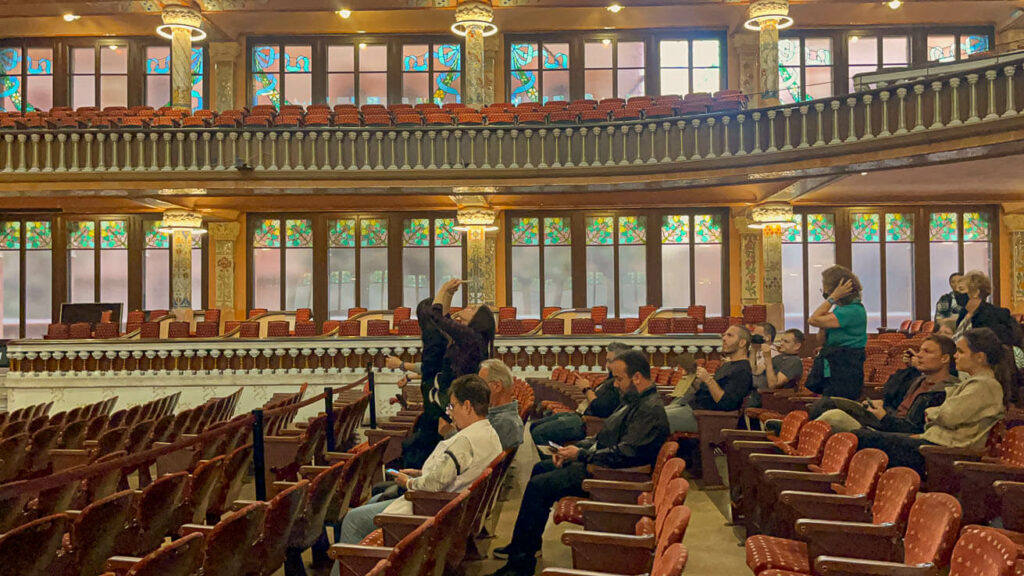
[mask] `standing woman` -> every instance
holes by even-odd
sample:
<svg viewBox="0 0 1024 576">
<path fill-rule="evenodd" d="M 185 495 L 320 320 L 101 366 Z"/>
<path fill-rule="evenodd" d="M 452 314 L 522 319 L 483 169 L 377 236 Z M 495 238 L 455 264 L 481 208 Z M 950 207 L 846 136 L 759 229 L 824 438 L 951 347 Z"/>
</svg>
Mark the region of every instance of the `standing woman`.
<svg viewBox="0 0 1024 576">
<path fill-rule="evenodd" d="M 867 343 L 867 315 L 861 300 L 861 283 L 855 274 L 846 267 L 835 265 L 822 272 L 823 302 L 812 313 L 808 321 L 810 325 L 825 330 L 825 344 L 815 359 L 807 380 L 807 389 L 826 397 L 842 397 L 857 401 L 862 394 L 864 378 L 865 347 Z"/>
</svg>

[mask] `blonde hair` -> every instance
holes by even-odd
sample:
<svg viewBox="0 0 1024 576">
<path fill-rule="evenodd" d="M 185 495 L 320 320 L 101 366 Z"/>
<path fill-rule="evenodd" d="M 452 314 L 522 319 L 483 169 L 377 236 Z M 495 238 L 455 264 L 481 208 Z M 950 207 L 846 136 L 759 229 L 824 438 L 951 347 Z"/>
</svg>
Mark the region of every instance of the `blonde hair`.
<svg viewBox="0 0 1024 576">
<path fill-rule="evenodd" d="M 977 270 L 967 272 L 964 276 L 962 280 L 965 284 L 968 293 L 976 290 L 982 300 L 988 299 L 992 292 L 992 286 L 990 278 L 984 273 Z"/>
</svg>

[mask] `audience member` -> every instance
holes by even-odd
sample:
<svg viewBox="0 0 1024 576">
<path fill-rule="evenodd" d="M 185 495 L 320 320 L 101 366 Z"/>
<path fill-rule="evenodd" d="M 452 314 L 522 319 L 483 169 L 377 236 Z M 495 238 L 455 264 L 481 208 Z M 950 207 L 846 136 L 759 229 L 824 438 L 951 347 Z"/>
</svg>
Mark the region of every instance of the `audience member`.
<svg viewBox="0 0 1024 576">
<path fill-rule="evenodd" d="M 618 355 L 632 348 L 628 345 L 618 342 L 612 342 L 607 347 L 605 367 L 609 370 L 608 377 L 595 387 L 588 386 L 584 388 L 585 400 L 578 405 L 576 411 L 553 414 L 540 419 L 531 424 L 530 431 L 534 441 L 539 446 L 547 446 L 550 441 L 560 445 L 577 441 L 586 437 L 585 426 L 582 416 L 588 415 L 607 419 L 619 406 L 621 401 L 619 392 L 615 385 L 614 377 L 610 370 L 610 365 Z"/>
<path fill-rule="evenodd" d="M 795 387 L 803 374 L 803 363 L 798 355 L 804 340 L 804 333 L 799 329 L 789 329 L 775 340 L 775 329 L 772 324 L 765 322 L 755 326 L 750 354 L 752 367 L 754 389 L 748 406 L 761 407 L 761 392 Z M 757 335 L 764 337 L 764 342 L 757 344 Z"/>
<path fill-rule="evenodd" d="M 503 451 L 520 445 L 523 441 L 524 431 L 524 424 L 519 414 L 518 403 L 513 394 L 514 383 L 511 371 L 500 359 L 488 359 L 481 363 L 479 376 L 488 386 L 490 393 L 490 406 L 487 413 L 487 418 L 499 436 Z M 448 438 L 457 432 L 456 427 L 443 420 L 439 423 L 441 435 Z"/>
<path fill-rule="evenodd" d="M 934 332 L 935 334 L 948 337 L 953 338 L 957 324 L 957 318 L 946 318 L 936 322 Z"/>
<path fill-rule="evenodd" d="M 990 328 L 1005 346 L 1021 346 L 1022 333 L 1020 324 L 1014 320 L 1008 309 L 995 306 L 987 301 L 992 291 L 992 284 L 988 276 L 979 271 L 969 271 L 960 279 L 961 291 L 957 293 L 957 297 L 964 303 L 959 315 L 955 336 L 959 337 L 972 328 Z"/>
<path fill-rule="evenodd" d="M 610 366 L 624 404 L 610 416 L 596 438 L 587 438 L 576 445 L 560 447 L 552 459 L 536 465 L 523 497 L 510 544 L 494 551 L 495 556 L 508 558 L 507 564 L 494 574 L 505 576 L 525 576 L 533 574 L 536 566 L 536 554 L 541 548 L 543 532 L 552 506 L 562 497 L 586 495 L 581 485 L 588 476 L 587 464 L 616 468 L 622 468 L 653 464 L 661 447 L 668 435 L 668 425 L 664 407 L 650 375 L 650 366 L 646 357 L 639 351 L 631 350 L 618 355 Z"/>
<path fill-rule="evenodd" d="M 935 322 L 945 319 L 950 318 L 958 319 L 964 305 L 958 297 L 960 281 L 963 276 L 962 272 L 955 272 L 949 276 L 949 284 L 951 291 L 942 295 L 937 302 L 935 313 Z"/>
<path fill-rule="evenodd" d="M 825 345 L 815 359 L 806 382 L 806 388 L 825 397 L 836 396 L 855 400 L 861 397 L 864 379 L 863 367 L 865 360 L 865 348 L 867 341 L 867 314 L 861 302 L 861 283 L 855 274 L 847 268 L 837 265 L 826 269 L 822 274 L 823 296 L 825 300 L 812 313 L 808 321 L 810 325 L 825 330 Z"/>
<path fill-rule="evenodd" d="M 697 422 L 693 410 L 735 411 L 739 409 L 753 386 L 749 353 L 751 334 L 744 326 L 733 325 L 722 336 L 722 363 L 713 376 L 703 367 L 697 368 L 694 383 L 696 387 L 692 394 L 673 401 L 665 408 L 672 432 L 697 432 Z"/>
<path fill-rule="evenodd" d="M 980 449 L 984 447 L 989 431 L 1004 415 L 1005 388 L 1010 382 L 997 379 L 996 370 L 1008 352 L 994 332 L 987 328 L 976 328 L 966 332 L 958 342 L 955 356 L 956 368 L 965 378 L 954 387 L 947 390 L 945 401 L 939 406 L 926 409 L 924 433 L 913 435 L 862 428 L 854 431 L 859 440 L 859 448 L 878 448 L 889 454 L 889 467 L 906 466 L 924 474 L 924 459 L 918 448 L 932 444 L 953 448 Z"/>
<path fill-rule="evenodd" d="M 466 489 L 502 451 L 500 438 L 488 419 L 490 392 L 487 384 L 477 375 L 468 375 L 455 379 L 450 388 L 452 401 L 447 410 L 459 432 L 450 438 L 440 441 L 427 459 L 422 470 L 404 469 L 393 475 L 393 479 L 402 489 L 436 492 L 456 492 Z M 362 506 L 349 510 L 343 520 L 340 541 L 344 543 L 357 544 L 375 529 L 374 518 L 377 514 L 412 514 L 412 503 L 401 497 L 387 500 L 378 495 Z"/>
<path fill-rule="evenodd" d="M 862 405 L 846 399 L 830 400 L 834 408 L 826 410 L 819 419 L 830 423 L 834 432 L 852 431 L 864 427 L 886 432 L 919 433 L 924 430 L 926 409 L 941 405 L 945 399 L 947 389 L 958 384 L 955 365 L 956 345 L 950 338 L 933 334 L 925 339 L 917 352 L 909 351 L 909 367 L 894 373 L 883 386 L 883 400 L 868 400 Z"/>
</svg>

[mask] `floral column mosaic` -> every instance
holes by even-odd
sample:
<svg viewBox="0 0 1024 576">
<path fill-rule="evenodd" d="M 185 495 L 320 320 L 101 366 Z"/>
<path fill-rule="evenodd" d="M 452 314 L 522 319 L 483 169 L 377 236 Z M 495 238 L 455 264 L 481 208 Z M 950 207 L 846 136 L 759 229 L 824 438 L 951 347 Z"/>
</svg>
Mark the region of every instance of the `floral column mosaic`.
<svg viewBox="0 0 1024 576">
<path fill-rule="evenodd" d="M 1009 232 L 1012 257 L 1012 283 L 1011 292 L 1013 304 L 1017 305 L 1024 301 L 1024 215 L 1020 214 L 1005 215 L 1004 223 Z"/>
<path fill-rule="evenodd" d="M 779 30 L 791 26 L 794 22 L 789 16 L 789 0 L 756 0 L 749 5 L 748 18 L 745 28 L 759 32 L 759 82 L 761 106 L 777 105 L 779 101 L 779 77 L 778 73 L 779 57 Z"/>
<path fill-rule="evenodd" d="M 475 0 L 468 0 L 460 3 L 455 14 L 456 21 L 452 26 L 453 33 L 465 37 L 466 56 L 465 61 L 465 92 L 464 103 L 471 107 L 481 107 L 485 104 L 484 99 L 486 84 L 484 59 L 485 53 L 484 38 L 497 33 L 497 27 L 492 23 L 493 17 L 493 11 L 490 2 Z"/>
<path fill-rule="evenodd" d="M 172 264 L 171 291 L 171 307 L 175 310 L 191 310 L 193 305 L 192 298 L 192 260 L 193 236 L 202 233 L 202 217 L 198 214 L 182 210 L 169 210 L 164 213 L 161 228 L 163 232 L 171 235 Z"/>
<path fill-rule="evenodd" d="M 162 17 L 163 25 L 156 29 L 160 35 L 171 40 L 171 105 L 176 108 L 192 109 L 192 42 L 204 39 L 206 35 L 201 29 L 202 18 L 199 12 L 190 6 L 168 4 L 163 8 Z"/>
<path fill-rule="evenodd" d="M 486 234 L 499 229 L 495 226 L 496 212 L 487 206 L 483 196 L 476 195 L 468 196 L 455 195 L 451 198 L 460 206 L 457 215 L 458 225 L 455 229 L 466 232 L 467 243 L 466 270 L 465 278 L 468 282 L 467 291 L 467 304 L 495 304 L 496 296 L 496 241 L 493 234 Z"/>
<path fill-rule="evenodd" d="M 762 293 L 762 274 L 761 243 L 763 234 L 749 227 L 750 221 L 744 217 L 736 218 L 736 227 L 740 235 L 741 273 L 741 300 L 743 305 L 748 305 L 761 303 Z"/>
<path fill-rule="evenodd" d="M 234 298 L 235 294 L 235 244 L 241 228 L 238 222 L 217 222 L 209 224 L 209 228 L 215 265 L 213 306 L 221 310 L 223 316 L 228 317 L 234 314 L 235 306 Z"/>
</svg>

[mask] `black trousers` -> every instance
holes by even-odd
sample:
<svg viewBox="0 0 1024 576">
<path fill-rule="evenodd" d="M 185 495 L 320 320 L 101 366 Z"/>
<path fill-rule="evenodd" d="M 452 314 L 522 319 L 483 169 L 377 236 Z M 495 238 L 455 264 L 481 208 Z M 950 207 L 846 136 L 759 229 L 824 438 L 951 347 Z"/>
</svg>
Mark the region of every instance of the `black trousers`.
<svg viewBox="0 0 1024 576">
<path fill-rule="evenodd" d="M 900 466 L 913 469 L 923 476 L 925 472 L 925 459 L 918 449 L 922 446 L 933 444 L 930 442 L 907 434 L 888 432 L 882 432 L 866 428 L 861 428 L 853 432 L 858 438 L 858 449 L 875 448 L 884 451 L 889 457 L 888 468 Z"/>
<path fill-rule="evenodd" d="M 569 463 L 558 469 L 550 460 L 535 465 L 531 478 L 525 490 L 509 548 L 510 562 L 518 563 L 531 569 L 535 561 L 535 553 L 541 549 L 543 534 L 551 508 L 560 498 L 568 496 L 582 496 L 586 494 L 582 488 L 583 480 L 587 478 L 586 465 L 576 462 Z"/>
</svg>

